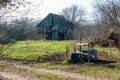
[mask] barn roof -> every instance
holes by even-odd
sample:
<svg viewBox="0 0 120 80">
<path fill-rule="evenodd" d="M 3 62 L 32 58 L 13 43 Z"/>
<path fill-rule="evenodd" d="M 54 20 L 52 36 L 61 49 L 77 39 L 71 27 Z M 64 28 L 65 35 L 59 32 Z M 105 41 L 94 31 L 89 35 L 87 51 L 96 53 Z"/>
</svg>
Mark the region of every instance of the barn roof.
<svg viewBox="0 0 120 80">
<path fill-rule="evenodd" d="M 38 27 L 42 25 L 47 24 L 45 22 L 47 18 L 49 18 L 50 15 L 53 19 L 54 17 L 54 20 L 56 24 L 60 24 L 64 26 L 74 26 L 74 25 L 71 21 L 67 20 L 64 16 L 56 14 L 50 13 L 36 26 Z"/>
</svg>

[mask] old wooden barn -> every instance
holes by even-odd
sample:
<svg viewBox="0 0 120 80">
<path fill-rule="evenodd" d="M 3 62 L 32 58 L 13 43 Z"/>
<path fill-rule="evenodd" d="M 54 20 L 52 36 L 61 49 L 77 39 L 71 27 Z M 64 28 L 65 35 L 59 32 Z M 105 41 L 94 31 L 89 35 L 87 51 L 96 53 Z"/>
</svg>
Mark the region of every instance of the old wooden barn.
<svg viewBox="0 0 120 80">
<path fill-rule="evenodd" d="M 45 39 L 50 40 L 66 40 L 74 38 L 73 37 L 73 30 L 74 24 L 70 21 L 68 20 L 63 16 L 51 13 L 46 16 L 48 17 L 44 17 L 46 18 L 42 20 L 37 26 L 38 34 L 45 35 Z"/>
</svg>

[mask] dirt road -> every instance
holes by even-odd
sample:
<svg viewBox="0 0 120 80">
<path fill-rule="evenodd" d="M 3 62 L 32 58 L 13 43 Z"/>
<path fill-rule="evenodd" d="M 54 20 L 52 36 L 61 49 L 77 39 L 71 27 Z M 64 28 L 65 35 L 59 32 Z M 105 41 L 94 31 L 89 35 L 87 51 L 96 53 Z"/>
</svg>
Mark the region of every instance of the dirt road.
<svg viewBox="0 0 120 80">
<path fill-rule="evenodd" d="M 30 78 L 28 77 L 24 77 L 19 74 L 15 74 L 11 72 L 4 72 L 0 71 L 0 80 L 30 80 Z"/>
<path fill-rule="evenodd" d="M 30 70 L 33 71 L 41 72 L 55 74 L 56 75 L 60 75 L 61 76 L 74 78 L 78 80 L 96 80 L 95 77 L 94 77 L 87 75 L 79 74 L 71 72 L 68 72 L 60 70 L 54 70 L 42 68 L 38 68 L 32 67 L 26 65 L 22 65 L 13 63 L 11 63 L 4 61 L 0 61 L 1 64 L 6 64 L 10 66 L 13 66 L 17 68 Z M 29 76 L 24 76 L 24 77 L 20 75 L 22 74 L 17 74 L 13 73 L 15 74 L 8 72 L 1 72 L 0 70 L 0 76 L 7 78 L 9 80 L 38 80 L 34 78 L 35 79 L 30 79 Z M 97 80 L 104 80 L 106 79 L 97 78 Z"/>
</svg>

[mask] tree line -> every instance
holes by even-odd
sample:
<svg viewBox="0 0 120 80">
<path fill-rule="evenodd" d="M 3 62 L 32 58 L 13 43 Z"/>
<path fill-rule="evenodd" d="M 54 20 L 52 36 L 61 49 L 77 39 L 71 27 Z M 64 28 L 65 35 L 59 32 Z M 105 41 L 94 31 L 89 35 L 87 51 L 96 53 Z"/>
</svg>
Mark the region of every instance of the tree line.
<svg viewBox="0 0 120 80">
<path fill-rule="evenodd" d="M 83 8 L 78 5 L 73 5 L 69 7 L 64 8 L 60 13 L 60 15 L 62 15 L 67 19 L 74 23 L 75 25 L 73 33 L 74 39 L 79 39 L 80 37 L 80 33 L 86 39 L 92 40 L 98 37 L 99 37 L 103 36 L 111 31 L 120 32 L 120 0 L 95 0 L 93 4 L 94 10 L 94 16 L 95 20 L 91 24 L 89 20 L 87 20 L 87 14 L 84 8 Z M 36 28 L 36 26 L 38 22 L 33 19 L 31 19 L 27 17 L 18 18 L 14 19 L 10 22 L 2 21 L 2 17 L 5 15 L 3 14 L 8 13 L 13 10 L 17 9 L 18 7 L 27 5 L 28 2 L 27 2 L 23 0 L 0 0 L 0 10 L 5 9 L 9 9 L 8 11 L 6 10 L 5 13 L 2 14 L 0 16 L 0 43 L 6 43 L 12 40 L 25 40 L 36 35 L 37 35 Z"/>
</svg>

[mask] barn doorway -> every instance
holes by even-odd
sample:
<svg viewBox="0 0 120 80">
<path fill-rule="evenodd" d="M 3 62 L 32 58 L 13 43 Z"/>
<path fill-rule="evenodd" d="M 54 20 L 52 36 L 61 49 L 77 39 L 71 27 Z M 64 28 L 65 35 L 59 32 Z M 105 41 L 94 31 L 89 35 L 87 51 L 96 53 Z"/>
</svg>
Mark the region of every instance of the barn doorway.
<svg viewBox="0 0 120 80">
<path fill-rule="evenodd" d="M 65 34 L 63 33 L 58 33 L 58 39 L 61 40 L 65 40 Z"/>
</svg>

